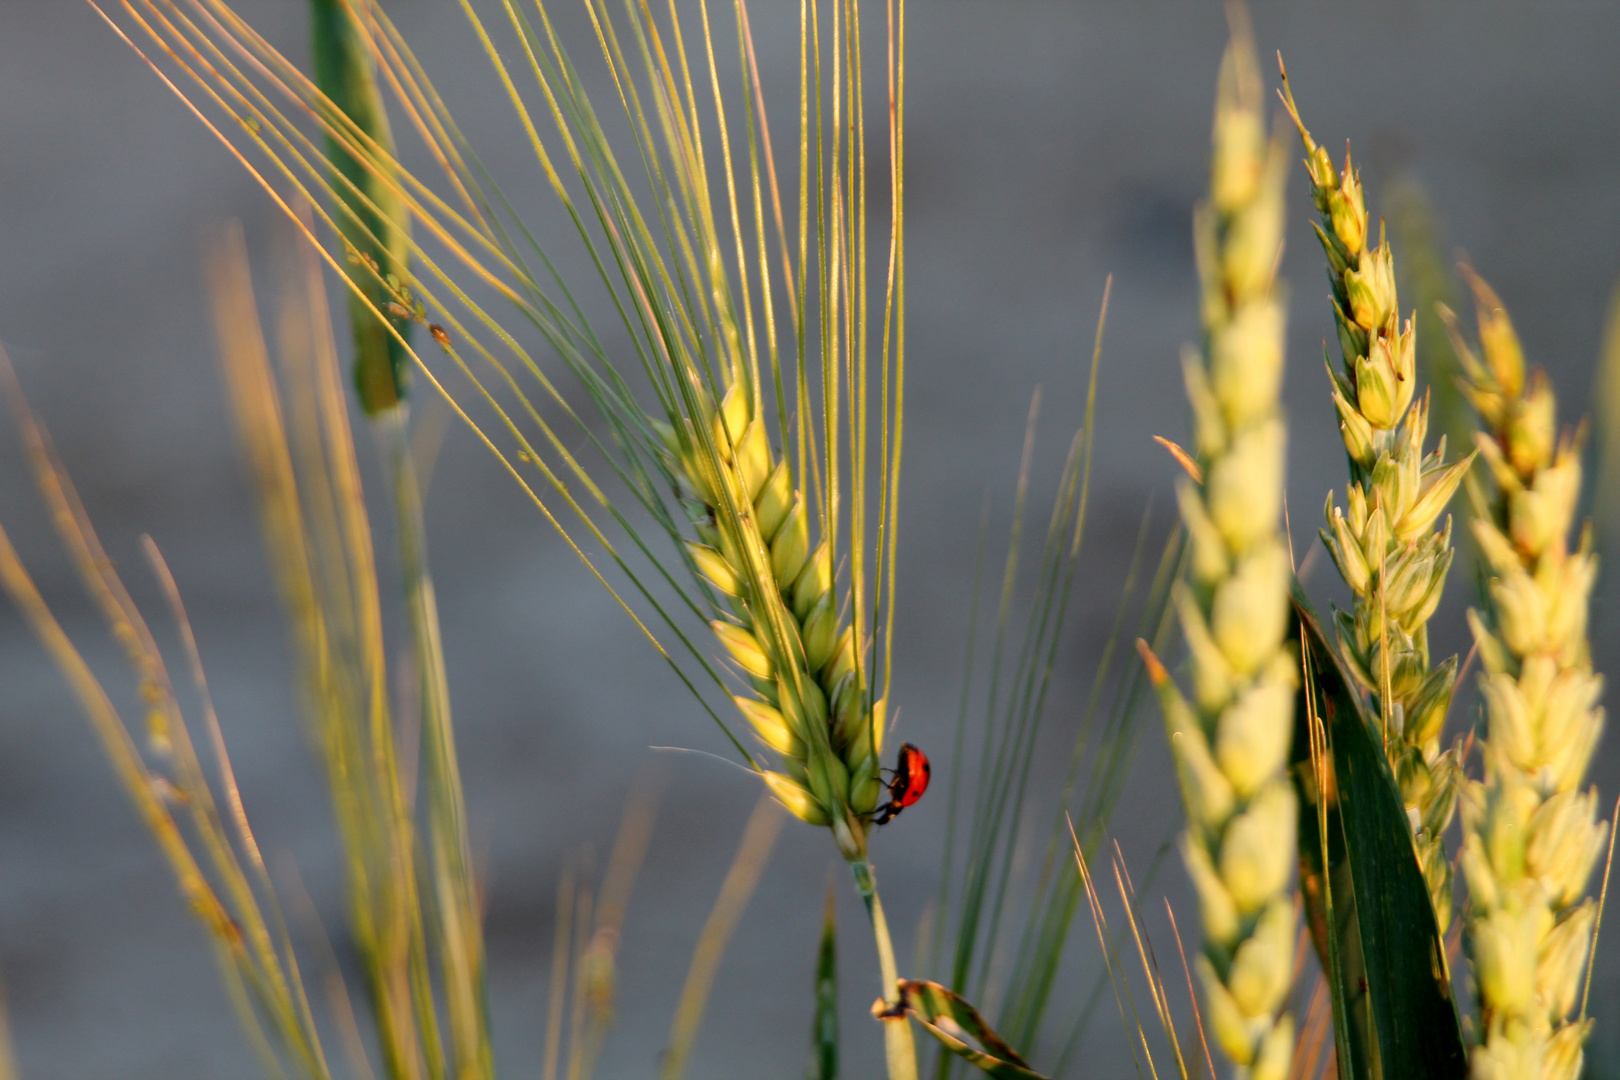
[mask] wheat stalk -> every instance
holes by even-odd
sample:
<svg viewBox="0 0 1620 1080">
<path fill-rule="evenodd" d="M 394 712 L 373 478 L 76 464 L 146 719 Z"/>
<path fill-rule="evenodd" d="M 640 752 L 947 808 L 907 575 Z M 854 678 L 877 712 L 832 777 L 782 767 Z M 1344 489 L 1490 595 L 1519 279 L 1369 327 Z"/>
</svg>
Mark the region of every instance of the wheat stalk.
<svg viewBox="0 0 1620 1080">
<path fill-rule="evenodd" d="M 1238 26 L 1222 63 L 1214 122 L 1211 197 L 1196 215 L 1195 233 L 1202 290 L 1203 350 L 1183 357 L 1202 483 L 1183 479 L 1178 494 L 1191 548 L 1191 581 L 1178 585 L 1175 601 L 1191 655 L 1192 695 L 1189 702 L 1145 644 L 1140 646 L 1159 693 L 1189 821 L 1181 849 L 1201 902 L 1205 942 L 1197 962 L 1210 1028 L 1241 1078 L 1280 1080 L 1288 1074 L 1294 1042 L 1294 1020 L 1283 1008 L 1292 983 L 1296 917 L 1290 884 L 1298 808 L 1286 767 L 1292 733 L 1297 661 L 1286 644 L 1290 563 L 1281 521 L 1286 433 L 1278 402 L 1284 364 L 1284 307 L 1275 278 L 1282 240 L 1286 157 L 1279 142 L 1267 138 L 1257 60 L 1246 27 Z"/>
<path fill-rule="evenodd" d="M 1570 1080 L 1580 1074 L 1590 1019 L 1572 1017 L 1589 953 L 1597 905 L 1581 895 L 1604 845 L 1607 825 L 1597 820 L 1597 789 L 1580 790 L 1603 725 L 1602 678 L 1592 670 L 1586 627 L 1597 562 L 1589 524 L 1570 548 L 1581 484 L 1580 433 L 1558 432 L 1553 386 L 1539 368 L 1526 375 L 1522 349 L 1506 312 L 1491 288 L 1465 268 L 1476 298 L 1482 362 L 1452 329 L 1464 375 L 1464 390 L 1483 422 L 1475 441 L 1494 481 L 1494 497 L 1472 524 L 1489 575 L 1484 609 L 1468 612 L 1483 668 L 1480 678 L 1486 718 L 1483 780 L 1468 783 L 1462 797 L 1464 840 L 1460 862 L 1471 901 L 1466 931 L 1481 1014 L 1472 1072 L 1483 1080 Z"/>
<path fill-rule="evenodd" d="M 1453 558 L 1450 517 L 1435 527 L 1475 456 L 1446 465 L 1444 435 L 1430 454 L 1424 451 L 1429 419 L 1429 397 L 1416 397 L 1416 331 L 1412 317 L 1401 323 L 1391 250 L 1380 227 L 1379 246 L 1368 248 L 1369 226 L 1361 179 L 1347 151 L 1344 168 L 1338 171 L 1302 122 L 1284 73 L 1284 100 L 1304 144 L 1312 197 L 1322 219 L 1314 228 L 1328 261 L 1335 323 L 1344 371 L 1327 366 L 1351 474 L 1342 511 L 1329 492 L 1321 537 L 1355 598 L 1350 612 L 1335 612 L 1339 648 L 1360 688 L 1372 697 L 1380 717 L 1384 749 L 1395 775 L 1413 831 L 1414 843 L 1441 934 L 1451 922 L 1453 882 L 1443 836 L 1453 817 L 1461 771 L 1460 739 L 1442 749 L 1440 738 L 1459 670 L 1455 655 L 1431 668 L 1427 624 L 1438 605 Z"/>
</svg>

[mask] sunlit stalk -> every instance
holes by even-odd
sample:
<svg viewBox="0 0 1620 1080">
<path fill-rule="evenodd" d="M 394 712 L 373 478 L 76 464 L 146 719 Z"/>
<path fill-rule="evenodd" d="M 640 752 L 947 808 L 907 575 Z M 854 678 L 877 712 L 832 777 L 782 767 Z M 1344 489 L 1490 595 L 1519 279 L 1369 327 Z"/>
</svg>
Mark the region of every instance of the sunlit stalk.
<svg viewBox="0 0 1620 1080">
<path fill-rule="evenodd" d="M 899 977 L 888 926 L 870 862 L 865 860 L 851 862 L 857 887 L 867 911 L 873 930 L 875 947 L 878 955 L 885 1006 L 894 1006 L 898 1001 L 897 985 Z M 904 1013 L 898 1017 L 882 1021 L 884 1028 L 886 1062 L 889 1080 L 917 1080 L 916 1051 L 909 1018 Z"/>
</svg>

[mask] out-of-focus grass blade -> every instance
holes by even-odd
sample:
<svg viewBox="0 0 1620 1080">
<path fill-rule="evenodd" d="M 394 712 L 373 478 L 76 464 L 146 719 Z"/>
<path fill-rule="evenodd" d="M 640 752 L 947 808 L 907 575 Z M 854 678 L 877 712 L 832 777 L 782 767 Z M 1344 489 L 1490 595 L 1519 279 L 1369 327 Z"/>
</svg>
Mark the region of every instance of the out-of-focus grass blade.
<svg viewBox="0 0 1620 1080">
<path fill-rule="evenodd" d="M 571 1011 L 566 1075 L 569 1080 L 590 1080 L 615 1016 L 618 984 L 617 954 L 629 900 L 649 847 L 668 777 L 661 771 L 648 767 L 639 770 L 623 814 L 595 904 L 588 889 L 580 888 L 574 903 Z"/>
<path fill-rule="evenodd" d="M 1334 1031 L 1331 993 L 1328 980 L 1319 973 L 1316 980 L 1296 1042 L 1290 1076 L 1299 1080 L 1315 1080 L 1325 1066 L 1337 1057 L 1324 1057 L 1324 1051 Z"/>
<path fill-rule="evenodd" d="M 1168 1041 L 1180 1076 L 1184 1078 L 1190 1075 L 1186 1057 L 1182 1049 L 1169 1004 L 1168 994 L 1160 973 L 1150 937 L 1135 914 L 1138 900 L 1117 840 L 1114 843 L 1114 877 L 1126 917 L 1154 1006 Z"/>
<path fill-rule="evenodd" d="M 272 362 L 256 305 L 244 242 L 239 229 L 228 229 L 213 253 L 209 268 L 223 368 L 238 429 L 258 496 L 268 551 L 290 624 L 310 729 L 323 764 L 344 856 L 350 931 L 365 972 L 384 1070 L 391 1076 L 439 1078 L 443 1073 L 443 1039 L 433 993 L 420 853 L 413 816 L 414 769 L 403 761 L 388 686 L 385 635 L 373 539 L 319 266 L 306 254 L 300 267 L 288 267 L 278 325 L 280 372 Z"/>
<path fill-rule="evenodd" d="M 1026 797 L 1072 600 L 1086 584 L 1079 558 L 1085 528 L 1102 340 L 1108 301 L 1106 289 L 1092 355 L 1083 424 L 1070 445 L 1036 563 L 1020 640 L 1013 603 L 1025 587 L 1022 563 L 1037 406 L 1032 405 L 996 615 L 979 626 L 978 586 L 984 559 L 976 562 L 969 644 L 956 737 L 957 757 L 979 762 L 972 780 L 953 761 L 947 783 L 949 815 L 945 861 L 937 906 L 939 926 L 931 972 L 958 993 L 987 1004 L 1004 1039 L 1028 1053 L 1039 1034 L 1083 890 L 1078 873 L 1066 855 L 1071 817 L 1089 853 L 1098 841 L 1118 796 L 1137 740 L 1135 720 L 1145 684 L 1134 669 L 1116 675 L 1114 661 L 1133 611 L 1141 613 L 1138 634 L 1160 640 L 1164 597 L 1178 561 L 1179 539 L 1172 535 L 1145 598 L 1140 587 L 1151 568 L 1149 515 L 1145 512 L 1110 636 L 1093 674 L 1091 694 L 1074 729 L 1067 772 L 1043 854 L 1026 877 L 1013 855 L 1028 812 L 1044 813 L 1047 808 Z M 983 709 L 977 751 L 964 754 L 969 714 Z M 941 1080 L 951 1075 L 957 1062 L 942 1053 L 934 1073 Z M 992 958 L 1005 953 L 1013 959 L 992 977 Z M 975 663 L 984 629 L 989 631 L 984 665 Z"/>
<path fill-rule="evenodd" d="M 749 820 L 740 846 L 696 946 L 676 1011 L 661 1072 L 662 1080 L 679 1080 L 700 1027 L 709 994 L 727 944 L 757 886 L 784 819 L 774 799 L 768 794 L 762 796 Z"/>
<path fill-rule="evenodd" d="M 947 1049 L 998 1080 L 1045 1080 L 1031 1069 L 1023 1059 L 995 1033 L 972 1006 L 947 988 L 936 983 L 918 980 L 902 980 L 898 1013 L 908 1012 Z M 977 1049 L 962 1039 L 963 1034 L 976 1041 L 982 1049 Z M 874 1015 L 885 1017 L 880 1000 L 874 1008 Z"/>
<path fill-rule="evenodd" d="M 1136 633 L 1163 645 L 1169 585 L 1179 574 L 1182 546 L 1179 531 L 1171 531 L 1149 580 L 1149 516 L 1146 511 L 1115 614 L 1114 627 L 1094 672 L 1092 691 L 1076 730 L 1068 772 L 1045 856 L 1031 882 L 1035 890 L 1027 916 L 1015 923 L 1017 947 L 1006 975 L 990 987 L 983 963 L 975 981 L 954 988 L 981 1001 L 1000 995 L 996 1026 L 1006 1040 L 1028 1052 L 1040 1032 L 1066 951 L 1070 927 L 1085 895 L 1079 872 L 1066 855 L 1071 817 L 1088 854 L 1096 847 L 1120 793 L 1136 743 L 1138 710 L 1145 701 L 1146 681 L 1133 665 L 1116 677 L 1113 671 L 1117 642 L 1129 632 L 1131 612 L 1137 612 Z M 972 823 L 972 838 L 961 874 L 955 873 L 954 846 L 948 846 L 938 910 L 947 913 L 935 941 L 955 937 L 954 964 L 960 964 L 965 952 L 995 952 L 995 915 L 1003 892 L 1021 872 L 1007 857 L 1014 843 L 1007 825 L 995 836 L 980 836 L 979 808 L 998 795 L 996 788 L 964 791 L 950 785 L 951 819 Z M 1030 634 L 1023 651 L 1049 649 L 1054 636 L 1061 636 L 1068 581 L 1050 574 L 1051 551 L 1044 552 Z M 985 754 L 1014 737 L 1030 738 L 1018 725 L 1026 719 L 1016 713 L 986 716 Z M 1058 1045 L 1074 1048 L 1108 980 L 1100 974 L 1086 1007 L 1064 1018 Z M 1073 475 L 1085 462 L 1071 453 L 1054 515 L 1075 511 Z M 1070 530 L 1048 530 L 1047 546 L 1062 545 L 1071 554 L 1080 520 L 1070 519 Z M 965 673 L 957 735 L 958 755 L 964 742 L 970 691 Z M 1024 788 L 1014 775 L 999 799 L 1024 801 Z M 942 1053 L 936 1065 L 935 1077 L 951 1076 L 955 1059 Z M 1029 710 L 1038 725 L 1045 698 L 1037 693 Z M 954 978 L 936 955 L 932 968 Z M 1017 557 L 1016 536 L 1008 568 Z M 1001 657 L 990 665 L 993 680 Z M 1029 758 L 1014 763 L 1027 770 Z"/>
<path fill-rule="evenodd" d="M 1310 679 L 1300 692 L 1308 696 L 1298 716 L 1320 716 L 1331 764 L 1325 785 L 1313 781 L 1296 733 L 1294 774 L 1301 797 L 1301 848 L 1302 890 L 1322 965 L 1337 972 L 1361 1063 L 1349 1075 L 1446 1078 L 1467 1076 L 1468 1066 L 1457 1010 L 1452 1000 L 1444 949 L 1415 856 L 1396 857 L 1411 852 L 1410 828 L 1386 760 L 1373 738 L 1374 727 L 1350 687 L 1307 599 L 1295 585 L 1295 628 Z M 1323 852 L 1319 814 L 1327 807 L 1327 850 Z M 1333 902 L 1331 913 L 1323 903 L 1330 889 Z"/>
<path fill-rule="evenodd" d="M 1159 1080 L 1145 1028 L 1136 1005 L 1134 990 L 1108 922 L 1100 894 L 1096 888 L 1084 847 L 1072 824 L 1068 822 L 1073 860 L 1083 886 L 1103 960 L 1107 980 L 1113 991 L 1123 1027 L 1135 1035 L 1131 1042 L 1132 1061 L 1139 1079 L 1146 1076 Z M 1072 1041 L 1060 1058 L 1058 1072 L 1062 1073 L 1074 1045 Z"/>
<path fill-rule="evenodd" d="M 1164 905 L 1175 941 L 1186 985 L 1189 1004 L 1192 1012 L 1195 1029 L 1198 1034 L 1203 1063 L 1211 1080 L 1217 1076 L 1208 1043 L 1207 1035 L 1190 967 L 1188 963 L 1184 944 L 1172 906 L 1168 898 L 1164 898 Z"/>
<path fill-rule="evenodd" d="M 1580 1017 L 1584 1020 L 1587 1014 L 1592 976 L 1608 893 L 1615 849 L 1615 827 L 1620 824 L 1620 798 L 1617 798 L 1609 823 L 1609 843 L 1599 893 L 1597 913 L 1586 966 L 1586 974 L 1581 1000 Z"/>
<path fill-rule="evenodd" d="M 0 992 L 0 1080 L 16 1080 L 18 1075 L 12 1050 L 10 1033 L 3 992 Z"/>
<path fill-rule="evenodd" d="M 568 994 L 568 973 L 572 947 L 573 913 L 576 894 L 576 887 L 573 870 L 566 868 L 560 880 L 554 926 L 553 956 L 542 1072 L 543 1080 L 556 1080 L 561 1051 L 564 1008 Z"/>
<path fill-rule="evenodd" d="M 1592 512 L 1601 532 L 1608 529 L 1610 536 L 1620 535 L 1620 458 L 1620 283 L 1617 283 L 1610 299 L 1593 398 L 1593 411 L 1597 428 L 1596 482 L 1589 487 L 1596 501 Z M 1609 550 L 1612 556 L 1615 549 L 1611 544 Z"/>
<path fill-rule="evenodd" d="M 823 929 L 818 951 L 815 982 L 815 1009 L 813 1018 L 811 1080 L 837 1080 L 839 1069 L 839 1049 L 836 904 L 833 884 L 829 881 L 824 910 Z"/>
<path fill-rule="evenodd" d="M 57 621 L 5 533 L 0 527 L 0 583 L 71 686 L 133 804 L 171 866 L 180 892 L 209 932 L 227 989 L 251 1043 L 271 1073 L 323 1080 L 330 1075 L 317 1030 L 309 1015 L 302 986 L 271 891 L 242 818 L 235 836 L 227 827 L 179 707 L 164 660 L 152 632 L 117 573 L 45 431 L 26 403 L 5 352 L 0 348 L 0 382 L 9 397 L 40 491 L 50 506 L 59 537 L 137 677 L 148 711 L 148 741 L 165 761 L 161 769 L 150 766 L 127 725 L 87 662 Z M 181 810 L 192 828 L 189 836 L 171 807 Z"/>
</svg>

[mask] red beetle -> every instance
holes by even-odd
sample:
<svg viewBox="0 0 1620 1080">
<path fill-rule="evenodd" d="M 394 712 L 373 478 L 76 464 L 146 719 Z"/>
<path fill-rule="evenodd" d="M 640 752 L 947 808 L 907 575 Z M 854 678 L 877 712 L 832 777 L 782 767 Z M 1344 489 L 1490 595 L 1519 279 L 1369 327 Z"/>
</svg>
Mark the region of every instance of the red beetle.
<svg viewBox="0 0 1620 1080">
<path fill-rule="evenodd" d="M 913 744 L 903 742 L 892 778 L 886 785 L 890 798 L 888 802 L 878 807 L 875 813 L 874 824 L 881 825 L 899 815 L 901 811 L 917 802 L 927 790 L 931 775 L 931 767 L 927 756 Z"/>
</svg>

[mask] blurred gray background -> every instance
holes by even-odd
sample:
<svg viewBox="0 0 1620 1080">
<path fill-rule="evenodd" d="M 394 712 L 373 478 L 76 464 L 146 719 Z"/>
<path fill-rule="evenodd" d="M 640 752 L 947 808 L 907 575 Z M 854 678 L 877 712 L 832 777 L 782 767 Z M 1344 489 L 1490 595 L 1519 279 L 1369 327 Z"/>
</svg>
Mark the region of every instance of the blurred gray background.
<svg viewBox="0 0 1620 1080">
<path fill-rule="evenodd" d="M 1039 795 L 1049 798 L 1106 631 L 1145 500 L 1156 499 L 1155 536 L 1167 525 L 1174 467 L 1148 436 L 1186 431 L 1176 355 L 1195 330 L 1189 214 L 1204 185 L 1213 82 L 1227 31 L 1219 4 L 933 0 L 910 8 L 910 384 L 896 689 L 902 733 L 948 769 L 975 535 L 987 497 L 991 536 L 1004 536 L 1030 393 L 1045 388 L 1035 505 L 1042 506 L 1083 404 L 1085 366 L 1106 275 L 1115 275 L 1101 386 L 1092 532 L 1047 729 L 1054 766 L 1040 772 Z M 149 532 L 164 549 L 192 613 L 248 807 L 267 850 L 291 854 L 330 927 L 342 914 L 326 802 L 301 734 L 283 632 L 216 367 L 200 253 L 222 223 L 240 218 L 259 257 L 286 231 L 261 191 L 82 1 L 0 0 L 0 334 L 119 565 L 150 599 L 136 540 Z M 452 424 L 427 507 L 475 842 L 487 865 L 494 1032 L 506 1076 L 537 1076 L 558 872 L 588 845 L 601 865 L 637 770 L 656 760 L 670 785 L 622 941 L 619 1019 L 598 1076 L 651 1076 L 693 944 L 757 792 L 745 774 L 703 757 L 650 751 L 666 744 L 726 753 L 720 735 L 486 452 Z M 1283 49 L 1309 124 L 1331 150 L 1354 140 L 1375 215 L 1398 172 L 1419 177 L 1437 206 L 1450 248 L 1464 248 L 1508 303 L 1530 355 L 1552 372 L 1567 419 L 1584 410 L 1620 250 L 1620 9 L 1611 4 L 1260 4 L 1253 13 L 1262 54 Z M 22 1071 L 30 1078 L 258 1076 L 203 941 L 63 684 L 8 605 L 0 617 L 0 961 Z M 789 824 L 726 958 L 690 1076 L 798 1076 L 808 1044 L 810 970 L 832 852 L 824 833 Z M 1295 547 L 1310 545 L 1325 490 L 1343 487 L 1341 451 L 1317 357 L 1330 321 L 1301 169 L 1294 169 L 1286 274 L 1292 283 L 1289 399 Z M 535 221 L 554 213 L 456 4 L 401 0 L 391 7 L 471 134 Z M 0 515 L 68 627 L 121 694 L 130 683 L 52 538 L 7 417 L 0 421 Z M 924 800 L 873 844 L 904 966 L 939 865 L 944 800 Z M 1180 815 L 1151 712 L 1115 827 L 1130 865 L 1146 867 Z M 848 1075 L 877 1075 L 881 1053 L 866 1009 L 878 982 L 857 902 L 838 867 Z M 797 6 L 755 4 L 762 65 L 778 73 L 773 116 L 790 128 Z M 1597 962 L 1595 1059 L 1618 1060 L 1620 950 L 1608 936 Z M 305 5 L 285 0 L 240 5 L 272 42 L 303 55 Z M 1083 1076 L 1128 1072 L 1118 1021 L 1107 1004 L 1093 1024 Z M 1072 1015 L 1097 969 L 1083 915 L 1059 1016 Z M 1460 575 L 1435 623 L 1438 655 L 1466 648 Z M 1620 744 L 1610 738 L 1592 776 L 1610 798 L 1620 787 Z M 1608 610 L 1594 621 L 1598 667 L 1620 671 Z M 1173 861 L 1158 880 L 1188 925 L 1194 909 Z M 1325 559 L 1309 584 L 1320 597 L 1336 596 Z"/>
</svg>

